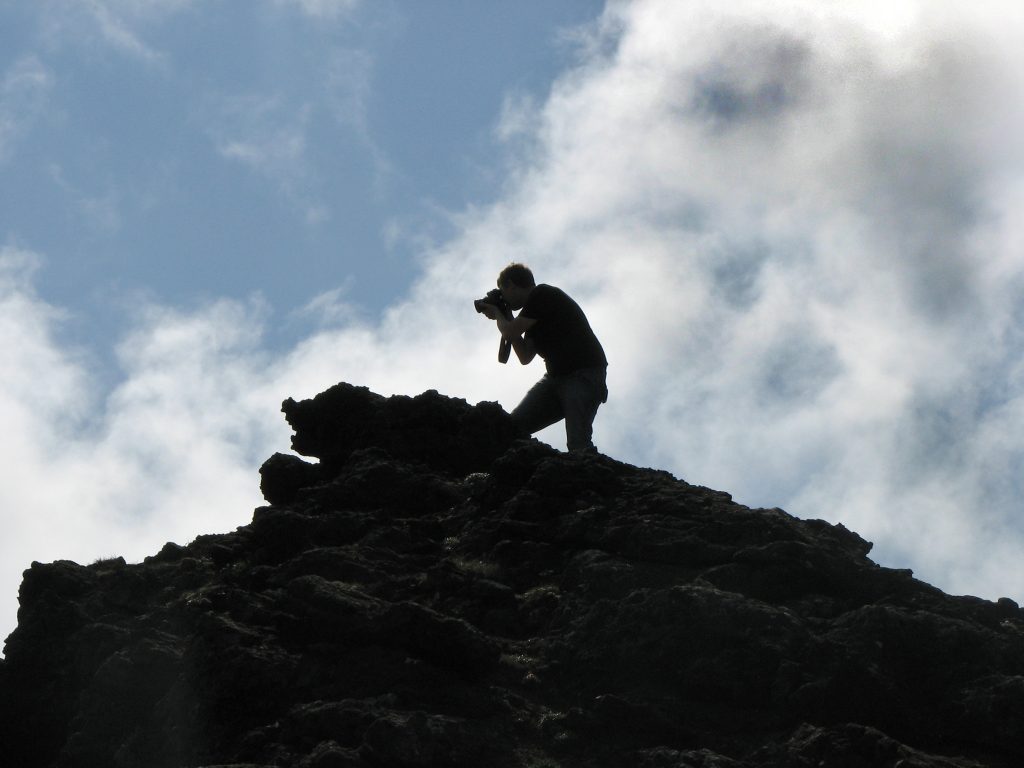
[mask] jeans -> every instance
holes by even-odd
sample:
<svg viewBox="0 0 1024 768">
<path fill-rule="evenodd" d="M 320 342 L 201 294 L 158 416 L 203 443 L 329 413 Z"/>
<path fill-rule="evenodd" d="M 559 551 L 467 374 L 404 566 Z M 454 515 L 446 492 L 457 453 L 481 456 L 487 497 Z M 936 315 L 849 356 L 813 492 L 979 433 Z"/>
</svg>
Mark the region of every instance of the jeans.
<svg viewBox="0 0 1024 768">
<path fill-rule="evenodd" d="M 592 441 L 592 425 L 600 404 L 607 401 L 606 366 L 582 369 L 563 375 L 547 374 L 530 389 L 511 415 L 522 430 L 532 434 L 564 418 L 568 451 L 597 451 Z"/>
</svg>

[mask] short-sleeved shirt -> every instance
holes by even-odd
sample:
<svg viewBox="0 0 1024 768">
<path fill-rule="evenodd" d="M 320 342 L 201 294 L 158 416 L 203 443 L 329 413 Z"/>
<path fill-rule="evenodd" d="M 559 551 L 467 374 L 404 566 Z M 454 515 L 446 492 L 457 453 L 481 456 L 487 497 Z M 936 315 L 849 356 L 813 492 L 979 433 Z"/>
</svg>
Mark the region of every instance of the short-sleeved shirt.
<svg viewBox="0 0 1024 768">
<path fill-rule="evenodd" d="M 535 324 L 525 332 L 525 337 L 532 341 L 538 354 L 544 359 L 547 371 L 553 375 L 563 375 L 580 369 L 607 366 L 607 360 L 602 346 L 593 331 L 583 311 L 575 301 L 559 288 L 539 283 L 530 293 L 521 311 L 521 316 L 536 320 Z"/>
</svg>

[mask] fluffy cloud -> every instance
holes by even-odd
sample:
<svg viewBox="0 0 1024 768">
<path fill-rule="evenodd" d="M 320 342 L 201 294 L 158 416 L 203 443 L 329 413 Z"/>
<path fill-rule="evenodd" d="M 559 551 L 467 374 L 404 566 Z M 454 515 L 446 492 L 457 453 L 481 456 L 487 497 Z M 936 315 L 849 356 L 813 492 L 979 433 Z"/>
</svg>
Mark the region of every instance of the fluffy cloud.
<svg viewBox="0 0 1024 768">
<path fill-rule="evenodd" d="M 34 255 L 9 247 L 0 252 L 0 344 L 5 363 L 0 385 L 0 409 L 5 427 L 0 449 L 7 479 L 0 490 L 0 512 L 5 530 L 0 557 L 3 591 L 0 618 L 5 629 L 13 626 L 17 582 L 30 560 L 75 559 L 84 562 L 118 553 L 138 560 L 168 540 L 189 540 L 203 530 L 226 530 L 248 521 L 248 514 L 260 499 L 252 468 L 272 448 L 287 447 L 287 430 L 267 418 L 281 400 L 262 402 L 269 390 L 250 390 L 249 379 L 259 380 L 258 331 L 258 310 L 221 302 L 189 316 L 149 308 L 119 350 L 125 381 L 111 393 L 98 392 L 83 353 L 65 348 L 59 341 L 61 326 L 70 320 L 34 295 L 31 275 L 39 260 Z"/>
<path fill-rule="evenodd" d="M 1022 593 L 1024 572 L 1012 565 L 1012 550 L 1019 547 L 1018 435 L 1021 271 L 1018 226 L 1008 214 L 1020 192 L 1019 113 L 1020 55 L 993 41 L 1005 38 L 1007 17 L 946 14 L 917 26 L 914 12 L 873 25 L 808 4 L 642 2 L 618 7 L 603 29 L 617 40 L 595 39 L 592 50 L 608 52 L 561 81 L 541 113 L 541 149 L 518 189 L 513 216 L 535 244 L 542 271 L 576 287 L 608 339 L 615 399 L 602 417 L 608 443 L 691 479 L 731 490 L 746 502 L 784 506 L 796 514 L 840 520 L 879 542 L 880 560 L 914 567 L 949 590 Z"/>
<path fill-rule="evenodd" d="M 36 295 L 32 277 L 45 261 L 38 255 L 9 246 L 0 251 L 0 351 L 6 363 L 0 381 L 0 416 L 5 427 L 0 450 L 6 481 L 0 488 L 0 515 L 5 533 L 0 546 L 0 634 L 14 627 L 17 588 L 22 570 L 33 560 L 72 559 L 84 563 L 117 554 L 136 561 L 159 550 L 165 541 L 188 542 L 199 534 L 230 530 L 249 521 L 252 509 L 261 503 L 257 468 L 272 452 L 288 450 L 289 431 L 278 409 L 285 397 L 309 397 L 342 379 L 369 385 L 380 392 L 421 391 L 435 387 L 453 393 L 494 397 L 495 389 L 511 393 L 512 380 L 496 388 L 488 385 L 496 342 L 487 323 L 465 324 L 472 311 L 468 296 L 396 308 L 377 326 L 362 325 L 335 292 L 316 298 L 304 314 L 321 316 L 320 328 L 283 359 L 271 357 L 261 344 L 268 311 L 260 302 L 215 301 L 190 312 L 153 305 L 137 306 L 129 335 L 116 347 L 121 380 L 111 391 L 100 391 L 88 354 L 61 343 L 62 326 L 74 320 Z M 430 333 L 439 328 L 462 328 L 454 333 Z"/>
<path fill-rule="evenodd" d="M 1024 573 L 1012 560 L 1020 545 L 1020 423 L 1021 292 L 1020 229 L 1012 214 L 1021 194 L 1020 53 L 1006 42 L 1024 31 L 1020 17 L 987 10 L 929 13 L 914 3 L 882 18 L 848 7 L 826 13 L 815 3 L 676 3 L 653 0 L 612 6 L 586 46 L 589 56 L 555 85 L 549 98 L 526 122 L 520 109 L 505 110 L 514 124 L 498 133 L 518 139 L 533 124 L 516 181 L 504 201 L 466 222 L 464 238 L 436 256 L 426 282 L 478 269 L 480 252 L 493 262 L 511 250 L 532 264 L 541 278 L 564 286 L 581 299 L 610 352 L 612 400 L 598 420 L 598 444 L 626 459 L 670 468 L 689 480 L 731 490 L 743 501 L 844 522 L 877 542 L 882 563 L 913 567 L 948 590 L 1024 594 Z"/>
</svg>

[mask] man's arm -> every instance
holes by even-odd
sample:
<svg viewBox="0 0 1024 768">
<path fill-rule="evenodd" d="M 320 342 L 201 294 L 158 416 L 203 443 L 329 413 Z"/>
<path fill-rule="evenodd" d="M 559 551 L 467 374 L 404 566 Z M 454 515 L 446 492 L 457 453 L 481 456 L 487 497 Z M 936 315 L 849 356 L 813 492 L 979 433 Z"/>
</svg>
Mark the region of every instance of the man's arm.
<svg viewBox="0 0 1024 768">
<path fill-rule="evenodd" d="M 525 317 L 521 315 L 510 321 L 498 315 L 496 319 L 498 329 L 504 338 L 511 340 L 513 349 L 522 365 L 526 365 L 533 360 L 536 355 L 536 350 L 533 341 L 522 335 L 538 321 L 533 318 Z"/>
<path fill-rule="evenodd" d="M 511 320 L 509 320 L 499 315 L 496 318 L 498 329 L 505 338 L 514 338 L 521 335 L 531 328 L 538 321 L 533 318 L 525 317 L 521 315 Z"/>
</svg>

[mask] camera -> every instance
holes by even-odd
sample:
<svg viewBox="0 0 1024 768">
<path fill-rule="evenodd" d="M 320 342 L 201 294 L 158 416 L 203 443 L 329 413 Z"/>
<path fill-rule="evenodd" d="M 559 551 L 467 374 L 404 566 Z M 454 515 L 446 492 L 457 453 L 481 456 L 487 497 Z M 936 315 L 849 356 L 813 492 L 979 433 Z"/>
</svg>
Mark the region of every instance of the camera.
<svg viewBox="0 0 1024 768">
<path fill-rule="evenodd" d="M 480 299 L 474 301 L 474 307 L 479 314 L 484 312 L 483 305 L 488 305 L 495 306 L 505 318 L 511 318 L 511 309 L 503 297 L 499 289 L 496 288 L 489 291 L 484 298 Z"/>
<path fill-rule="evenodd" d="M 504 317 L 510 320 L 513 319 L 511 308 L 505 300 L 499 289 L 491 289 L 483 299 L 474 300 L 474 307 L 478 313 L 484 313 L 484 305 L 490 305 L 496 307 Z M 507 363 L 512 347 L 512 341 L 503 337 L 500 341 L 499 347 L 498 358 L 499 362 L 503 364 Z"/>
</svg>

